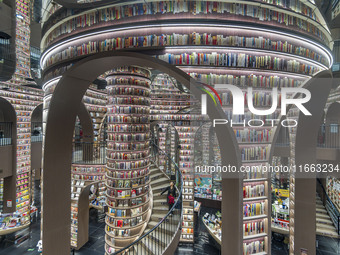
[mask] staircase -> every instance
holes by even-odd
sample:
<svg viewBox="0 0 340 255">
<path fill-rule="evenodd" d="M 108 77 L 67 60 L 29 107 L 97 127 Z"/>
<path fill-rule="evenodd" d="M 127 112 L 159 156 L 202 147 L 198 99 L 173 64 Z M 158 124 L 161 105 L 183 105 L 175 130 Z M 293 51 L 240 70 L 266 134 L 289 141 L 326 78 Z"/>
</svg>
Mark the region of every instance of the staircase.
<svg viewBox="0 0 340 255">
<path fill-rule="evenodd" d="M 167 202 L 167 197 L 165 193 L 162 195 L 160 194 L 163 190 L 169 186 L 170 181 L 168 177 L 155 165 L 150 165 L 150 184 L 153 194 L 153 207 L 152 211 L 151 218 L 144 232 L 144 234 L 148 232 L 152 229 L 158 224 L 160 220 L 166 216 L 169 210 Z M 136 254 L 140 255 L 153 254 L 159 254 L 159 246 L 165 248 L 171 241 L 174 231 L 169 229 L 165 229 L 161 228 L 154 231 L 142 240 L 141 245 L 138 245 L 135 249 Z M 174 230 L 176 226 L 174 224 L 173 228 Z"/>
<path fill-rule="evenodd" d="M 317 193 L 316 196 L 316 234 L 319 235 L 336 238 L 340 237 L 338 235 L 335 227 L 320 197 Z"/>
</svg>

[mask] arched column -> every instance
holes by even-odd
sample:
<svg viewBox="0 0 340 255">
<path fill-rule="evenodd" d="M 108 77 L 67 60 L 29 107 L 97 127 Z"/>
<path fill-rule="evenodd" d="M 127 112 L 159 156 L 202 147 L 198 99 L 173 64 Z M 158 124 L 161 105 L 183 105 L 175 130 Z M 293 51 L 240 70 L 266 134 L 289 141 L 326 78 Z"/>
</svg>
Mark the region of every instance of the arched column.
<svg viewBox="0 0 340 255">
<path fill-rule="evenodd" d="M 0 177 L 4 178 L 3 197 L 3 213 L 11 213 L 16 211 L 16 151 L 16 147 L 17 129 L 16 128 L 17 118 L 15 110 L 12 104 L 5 99 L 0 97 L 0 122 L 5 122 L 12 123 L 11 130 L 11 145 L 5 146 L 0 146 L 0 168 L 3 171 L 0 173 Z M 6 200 L 12 200 L 12 207 L 7 207 Z"/>
<path fill-rule="evenodd" d="M 190 84 L 194 82 L 189 75 L 175 67 L 160 60 L 141 54 L 125 52 L 120 53 L 114 52 L 105 52 L 81 60 L 65 73 L 57 85 L 51 101 L 46 130 L 43 183 L 43 216 L 42 235 L 44 254 L 51 255 L 68 254 L 70 249 L 70 204 L 71 200 L 70 191 L 70 177 L 69 170 L 71 166 L 72 152 L 72 139 L 76 116 L 79 111 L 81 100 L 90 84 L 100 75 L 106 71 L 121 66 L 137 65 L 154 68 L 170 75 L 187 87 L 199 101 L 203 92 Z M 222 238 L 222 248 L 227 254 L 234 255 L 242 254 L 242 218 L 240 213 L 242 209 L 241 184 L 240 176 L 236 175 L 231 178 L 225 178 L 231 176 L 223 176 L 223 194 L 233 194 L 225 197 L 222 203 L 222 209 L 224 230 Z M 219 140 L 224 142 L 219 144 L 222 155 L 222 164 L 240 167 L 240 154 L 233 131 L 228 125 L 217 125 L 215 131 Z M 216 107 L 212 99 L 208 97 L 207 108 L 208 115 L 212 119 L 224 119 L 225 115 L 220 106 Z"/>
<path fill-rule="evenodd" d="M 317 163 L 316 153 L 317 149 L 317 137 L 321 120 L 323 116 L 324 108 L 330 91 L 332 86 L 332 75 L 330 71 L 324 71 L 319 73 L 309 80 L 304 87 L 308 89 L 311 93 L 311 100 L 304 105 L 312 115 L 308 117 L 301 112 L 299 114 L 299 121 L 296 132 L 295 153 L 295 162 L 296 166 L 304 165 L 305 164 L 309 165 Z M 295 224 L 294 239 L 294 254 L 301 254 L 300 249 L 304 248 L 308 250 L 308 254 L 315 255 L 316 253 L 316 195 L 316 173 L 297 171 L 295 177 L 295 201 L 294 220 Z"/>
<path fill-rule="evenodd" d="M 93 126 L 92 119 L 84 103 L 82 101 L 78 112 L 78 116 L 83 130 L 83 141 L 87 143 L 92 143 L 94 138 L 94 131 Z"/>
<path fill-rule="evenodd" d="M 41 103 L 32 111 L 31 120 L 31 130 L 33 130 L 33 132 L 31 136 L 31 171 L 35 170 L 35 179 L 38 180 L 41 178 L 42 153 L 42 130 L 43 108 L 43 103 Z M 36 128 L 40 127 L 40 133 L 40 134 L 37 132 L 39 129 Z"/>
<path fill-rule="evenodd" d="M 300 172 L 299 165 L 305 165 L 309 166 L 317 163 L 316 153 L 317 149 L 317 138 L 320 124 L 324 115 L 324 108 L 333 82 L 332 73 L 328 70 L 317 73 L 313 78 L 306 81 L 301 87 L 308 89 L 311 93 L 311 100 L 304 105 L 312 115 L 308 117 L 299 111 L 298 124 L 296 128 L 295 153 L 295 164 L 297 168 L 295 175 L 295 186 L 294 198 L 290 197 L 294 202 L 294 215 L 290 215 L 294 220 L 294 231 L 293 235 L 294 245 L 294 255 L 300 255 L 302 248 L 308 250 L 308 255 L 316 255 L 316 207 L 316 173 L 308 172 Z M 280 129 L 277 129 L 273 139 L 273 144 L 275 143 Z M 280 123 L 287 116 L 280 116 Z M 287 113 L 291 107 L 290 105 L 287 109 Z"/>
<path fill-rule="evenodd" d="M 91 116 L 83 102 L 82 103 L 81 101 L 79 110 L 77 115 L 78 115 L 82 129 L 83 133 L 83 143 L 79 144 L 82 151 L 82 160 L 85 162 L 92 161 L 94 156 L 93 151 L 94 130 Z M 77 144 L 74 145 L 77 147 Z"/>
<path fill-rule="evenodd" d="M 335 130 L 332 130 L 331 124 L 338 126 L 333 128 L 339 128 L 340 122 L 340 103 L 336 102 L 333 102 L 329 107 L 326 114 L 325 125 L 325 145 L 326 147 L 330 146 L 334 148 L 338 148 L 340 144 L 339 135 L 338 137 L 339 131 L 335 132 Z"/>
</svg>

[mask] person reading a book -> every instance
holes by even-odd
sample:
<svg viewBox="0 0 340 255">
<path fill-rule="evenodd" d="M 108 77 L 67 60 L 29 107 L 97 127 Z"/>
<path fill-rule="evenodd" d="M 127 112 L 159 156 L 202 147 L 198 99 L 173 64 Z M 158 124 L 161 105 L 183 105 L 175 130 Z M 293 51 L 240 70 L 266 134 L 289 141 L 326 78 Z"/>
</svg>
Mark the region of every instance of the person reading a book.
<svg viewBox="0 0 340 255">
<path fill-rule="evenodd" d="M 163 195 L 166 191 L 167 193 L 167 202 L 169 206 L 169 212 L 173 206 L 175 202 L 175 197 L 176 199 L 177 195 L 176 189 L 173 182 L 170 182 L 170 186 L 166 188 L 162 193 L 161 191 L 161 195 Z"/>
</svg>

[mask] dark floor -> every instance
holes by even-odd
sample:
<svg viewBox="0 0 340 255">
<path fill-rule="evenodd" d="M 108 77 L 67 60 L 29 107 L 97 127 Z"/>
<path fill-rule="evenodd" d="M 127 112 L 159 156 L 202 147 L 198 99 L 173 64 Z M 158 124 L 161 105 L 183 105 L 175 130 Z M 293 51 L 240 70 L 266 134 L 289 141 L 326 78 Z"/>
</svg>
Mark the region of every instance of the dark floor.
<svg viewBox="0 0 340 255">
<path fill-rule="evenodd" d="M 209 235 L 201 219 L 206 212 L 213 213 L 217 211 L 214 209 L 203 207 L 198 218 L 198 223 L 195 227 L 195 243 L 191 245 L 179 245 L 175 255 L 183 255 L 202 254 L 217 255 L 221 254 L 219 246 Z M 38 218 L 34 219 L 29 229 L 25 230 L 22 234 L 29 236 L 28 240 L 23 241 L 19 244 L 14 244 L 15 237 L 13 234 L 5 237 L 0 237 L 0 255 L 36 255 L 38 254 L 36 246 L 40 238 L 40 215 Z M 89 236 L 89 241 L 78 251 L 74 251 L 74 254 L 89 255 L 104 255 L 104 228 L 105 224 L 102 215 L 98 215 L 96 210 L 91 209 L 90 213 Z M 319 236 L 317 236 L 317 251 L 316 255 L 340 255 L 340 240 Z M 279 236 L 273 236 L 272 245 L 272 255 L 288 255 L 288 247 Z M 39 182 L 37 182 L 35 189 L 35 205 L 40 209 L 40 193 Z"/>
<path fill-rule="evenodd" d="M 202 207 L 199 215 L 197 220 L 198 224 L 195 225 L 194 233 L 195 237 L 195 243 L 193 244 L 180 244 L 175 253 L 175 255 L 181 255 L 202 254 L 217 255 L 221 254 L 219 244 L 217 244 L 215 240 L 210 236 L 203 222 L 202 223 L 202 218 L 206 212 L 211 214 L 216 212 L 217 210 L 210 208 L 208 208 Z"/>
<path fill-rule="evenodd" d="M 202 207 L 198 223 L 195 227 L 195 243 L 191 245 L 180 245 L 177 250 L 175 254 L 178 255 L 187 255 L 200 254 L 219 255 L 221 254 L 219 245 L 211 238 L 202 221 L 200 220 L 206 212 L 210 213 L 214 213 L 218 210 L 215 209 L 207 208 Z M 316 239 L 317 242 L 316 255 L 340 255 L 340 239 L 328 238 L 330 237 L 317 236 Z M 289 253 L 288 245 L 284 243 L 283 236 L 273 236 L 271 244 L 272 244 L 271 255 L 288 255 Z"/>
</svg>

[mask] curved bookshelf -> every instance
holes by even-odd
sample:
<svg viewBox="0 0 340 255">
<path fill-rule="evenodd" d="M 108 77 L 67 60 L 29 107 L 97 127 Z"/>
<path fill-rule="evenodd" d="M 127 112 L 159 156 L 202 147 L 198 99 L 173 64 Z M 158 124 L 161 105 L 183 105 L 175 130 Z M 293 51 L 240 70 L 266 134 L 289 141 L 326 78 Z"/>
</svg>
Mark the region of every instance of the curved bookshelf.
<svg viewBox="0 0 340 255">
<path fill-rule="evenodd" d="M 107 190 L 107 199 L 106 203 L 109 208 L 106 219 L 106 245 L 114 250 L 124 247 L 135 240 L 144 230 L 150 210 L 150 182 L 149 178 L 150 152 L 148 148 L 150 127 L 148 115 L 150 111 L 149 97 L 150 95 L 150 71 L 139 67 L 131 67 L 122 67 L 106 73 L 108 104 L 107 116 L 108 134 L 108 140 L 107 167 L 109 176 L 106 182 Z M 136 141 L 138 145 L 138 150 L 134 149 L 137 146 L 128 146 L 135 143 Z"/>
<path fill-rule="evenodd" d="M 164 1 L 157 1 L 149 5 L 145 4 L 125 5 L 126 6 L 117 4 L 109 6 L 103 7 L 96 12 L 90 11 L 84 12 L 87 14 L 82 14 L 67 18 L 61 21 L 52 28 L 48 30 L 43 38 L 44 45 L 46 40 L 50 41 L 58 37 L 63 34 L 69 34 L 77 30 L 83 31 L 87 28 L 99 27 L 105 24 L 112 24 L 113 21 L 121 23 L 127 18 L 130 20 L 133 18 L 143 19 L 143 16 L 154 15 L 168 18 L 169 14 L 176 14 L 172 16 L 181 16 L 182 13 L 188 12 L 194 17 L 217 15 L 216 19 L 224 18 L 217 14 L 228 13 L 234 15 L 239 19 L 245 18 L 249 23 L 249 18 L 261 23 L 270 23 L 275 26 L 284 24 L 292 29 L 300 22 L 301 31 L 310 29 L 317 37 L 319 33 L 325 34 L 329 41 L 331 40 L 325 21 L 322 26 L 318 21 L 298 13 L 298 7 L 294 10 L 285 9 L 271 4 L 267 4 L 265 0 L 262 3 L 253 1 L 243 1 L 236 9 L 236 3 L 231 1 L 225 1 L 216 7 L 212 5 L 220 1 L 211 2 L 207 1 L 192 1 L 199 8 L 192 8 L 189 4 L 181 6 L 174 5 L 169 8 L 164 9 L 161 15 L 161 6 L 157 6 Z M 250 12 L 245 11 L 246 7 L 251 8 L 256 12 L 256 16 Z M 275 17 L 270 22 L 269 13 Z M 261 10 L 267 10 L 269 14 L 263 14 Z M 67 30 L 61 25 L 68 23 Z M 86 22 L 86 18 L 92 20 Z M 232 20 L 236 17 L 228 18 Z M 201 3 L 206 6 L 200 6 Z M 309 28 L 307 24 L 313 27 Z M 143 8 L 142 11 L 138 8 Z"/>
</svg>

